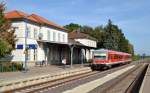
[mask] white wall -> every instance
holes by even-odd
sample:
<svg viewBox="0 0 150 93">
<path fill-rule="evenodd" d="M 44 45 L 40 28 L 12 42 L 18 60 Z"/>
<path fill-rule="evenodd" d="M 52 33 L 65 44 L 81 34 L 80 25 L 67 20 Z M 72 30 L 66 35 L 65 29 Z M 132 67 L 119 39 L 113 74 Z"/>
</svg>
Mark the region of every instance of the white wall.
<svg viewBox="0 0 150 93">
<path fill-rule="evenodd" d="M 96 41 L 88 39 L 75 39 L 75 41 L 77 41 L 86 46 L 96 48 L 97 46 Z M 86 49 L 85 52 L 86 50 L 86 58 L 88 62 L 90 59 L 92 59 L 93 55 L 92 50 L 91 52 L 91 48 L 90 50 Z"/>
<path fill-rule="evenodd" d="M 57 30 L 49 27 L 46 27 L 46 26 L 41 27 L 41 31 L 40 32 L 43 34 L 43 40 L 54 41 L 54 42 L 58 42 L 59 43 L 59 42 L 62 42 L 62 43 L 68 43 L 68 33 L 65 32 L 60 30 Z M 50 40 L 48 39 L 48 32 L 50 36 Z M 64 39 L 63 39 L 63 36 L 64 36 Z M 55 34 L 54 33 L 55 33 Z M 55 36 L 54 36 L 55 35 Z M 60 36 L 60 37 L 59 36 Z"/>
<path fill-rule="evenodd" d="M 24 45 L 25 47 L 25 35 L 26 27 L 28 28 L 29 32 L 30 35 L 29 35 L 27 39 L 27 43 L 30 44 L 34 43 L 38 44 L 37 53 L 37 61 L 40 61 L 45 59 L 44 50 L 42 44 L 39 45 L 36 40 L 40 39 L 38 37 L 39 33 L 42 33 L 43 35 L 42 41 L 43 40 L 49 41 L 53 41 L 55 42 L 60 43 L 60 42 L 63 43 L 68 43 L 68 33 L 65 32 L 60 30 L 57 30 L 53 28 L 45 26 L 39 27 L 41 26 L 31 23 L 27 23 L 27 25 L 24 21 L 20 21 L 18 22 L 14 22 L 13 21 L 12 26 L 16 28 L 15 35 L 16 33 L 17 38 L 16 47 L 18 44 L 22 44 L 23 45 L 23 49 L 17 49 L 13 51 L 12 52 L 12 57 L 13 55 L 12 61 L 23 61 L 25 60 L 25 56 L 24 52 L 25 48 Z M 28 51 L 30 52 L 30 53 L 29 57 L 30 55 L 30 60 L 28 61 L 34 61 L 34 50 L 32 49 Z M 35 36 L 34 32 L 36 28 L 37 37 L 33 37 Z M 50 36 L 50 40 L 48 37 L 48 36 L 48 31 Z M 55 37 L 54 37 L 53 36 L 54 34 L 52 33 L 55 33 L 55 36 Z M 64 35 L 64 40 L 63 38 Z M 54 41 L 54 39 L 55 38 L 55 41 Z"/>
<path fill-rule="evenodd" d="M 59 42 L 57 43 L 61 42 L 68 43 L 68 33 L 65 32 L 61 30 L 57 30 L 53 28 L 45 26 L 41 26 L 41 27 L 38 25 L 33 24 L 31 23 L 27 23 L 26 25 L 26 23 L 22 21 L 20 22 L 13 22 L 12 25 L 14 27 L 18 27 L 18 29 L 16 29 L 15 33 L 17 36 L 17 38 L 21 37 L 25 37 L 25 33 L 26 27 L 27 24 L 27 28 L 31 31 L 28 32 L 30 32 L 30 36 L 27 38 L 34 39 L 39 39 L 37 38 L 38 37 L 34 38 L 34 31 L 36 28 L 37 32 L 37 36 L 38 36 L 40 32 L 41 34 L 42 32 L 43 36 L 42 40 L 45 40 Z M 48 31 L 50 34 L 49 33 L 50 37 L 49 35 L 50 39 L 50 40 L 48 38 Z M 54 34 L 52 33 L 55 33 L 55 41 L 53 36 Z M 63 37 L 64 35 L 64 39 Z M 61 37 L 58 37 L 59 36 Z"/>
<path fill-rule="evenodd" d="M 83 44 L 83 45 L 96 48 L 97 47 L 96 42 L 96 41 L 88 39 L 75 39 L 75 41 L 77 41 Z"/>
</svg>

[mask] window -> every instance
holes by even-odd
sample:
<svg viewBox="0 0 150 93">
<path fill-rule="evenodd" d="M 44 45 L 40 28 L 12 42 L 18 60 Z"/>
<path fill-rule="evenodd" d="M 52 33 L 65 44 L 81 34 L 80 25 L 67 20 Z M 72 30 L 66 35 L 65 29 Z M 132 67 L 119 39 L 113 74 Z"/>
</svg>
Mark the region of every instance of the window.
<svg viewBox="0 0 150 93">
<path fill-rule="evenodd" d="M 38 50 L 34 49 L 34 61 L 38 60 L 37 59 L 37 51 Z"/>
<path fill-rule="evenodd" d="M 31 50 L 29 48 L 27 56 L 27 60 L 30 61 L 31 59 Z"/>
<path fill-rule="evenodd" d="M 118 55 L 115 54 L 114 57 L 114 59 L 118 59 Z"/>
<path fill-rule="evenodd" d="M 57 33 L 53 32 L 53 41 L 56 41 L 56 34 Z"/>
<path fill-rule="evenodd" d="M 58 33 L 58 40 L 60 43 L 60 33 Z"/>
<path fill-rule="evenodd" d="M 37 39 L 37 34 L 38 36 L 37 32 L 37 29 L 35 27 L 34 32 L 34 38 Z"/>
<path fill-rule="evenodd" d="M 31 37 L 31 33 L 30 32 L 31 28 L 29 27 L 26 28 L 27 33 L 27 37 L 30 38 Z"/>
<path fill-rule="evenodd" d="M 95 51 L 94 56 L 94 58 L 100 60 L 105 60 L 107 56 L 107 54 L 105 53 L 101 53 L 97 52 L 97 54 Z"/>
<path fill-rule="evenodd" d="M 106 56 L 94 56 L 95 59 L 104 60 L 106 59 Z"/>
<path fill-rule="evenodd" d="M 65 42 L 65 35 L 63 33 L 63 42 Z"/>
<path fill-rule="evenodd" d="M 47 30 L 47 39 L 50 40 L 50 32 L 51 31 Z"/>
</svg>

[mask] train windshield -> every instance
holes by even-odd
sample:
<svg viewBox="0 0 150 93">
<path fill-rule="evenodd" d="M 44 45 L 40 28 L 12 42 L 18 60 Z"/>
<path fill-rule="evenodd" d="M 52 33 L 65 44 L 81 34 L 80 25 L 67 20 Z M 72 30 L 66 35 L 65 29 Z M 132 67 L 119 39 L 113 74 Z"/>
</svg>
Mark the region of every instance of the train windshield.
<svg viewBox="0 0 150 93">
<path fill-rule="evenodd" d="M 94 53 L 94 59 L 105 60 L 106 58 L 106 53 Z"/>
<path fill-rule="evenodd" d="M 94 56 L 95 59 L 99 59 L 104 60 L 106 59 L 106 56 Z"/>
</svg>

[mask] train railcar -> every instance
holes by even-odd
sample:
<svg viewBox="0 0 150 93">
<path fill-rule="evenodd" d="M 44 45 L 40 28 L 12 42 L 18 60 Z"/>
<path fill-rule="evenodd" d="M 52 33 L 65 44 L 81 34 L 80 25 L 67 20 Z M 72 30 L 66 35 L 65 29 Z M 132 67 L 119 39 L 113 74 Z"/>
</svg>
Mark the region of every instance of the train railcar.
<svg viewBox="0 0 150 93">
<path fill-rule="evenodd" d="M 93 61 L 91 65 L 91 67 L 94 71 L 96 69 L 100 69 L 105 67 L 109 68 L 113 65 L 118 64 L 123 64 L 128 63 L 132 61 L 132 55 L 128 53 L 121 52 L 109 50 L 101 49 L 97 50 L 94 50 L 93 53 Z"/>
</svg>

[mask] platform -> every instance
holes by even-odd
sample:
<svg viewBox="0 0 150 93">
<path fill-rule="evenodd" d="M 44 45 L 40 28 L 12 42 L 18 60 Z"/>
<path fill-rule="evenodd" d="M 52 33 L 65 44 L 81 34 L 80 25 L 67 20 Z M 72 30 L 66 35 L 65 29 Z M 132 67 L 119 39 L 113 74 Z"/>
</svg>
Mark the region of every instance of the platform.
<svg viewBox="0 0 150 93">
<path fill-rule="evenodd" d="M 147 71 L 144 78 L 142 85 L 140 89 L 140 92 L 138 93 L 150 93 L 150 63 L 147 69 Z"/>
<path fill-rule="evenodd" d="M 69 65 L 68 64 L 65 68 L 65 70 L 63 66 L 57 66 L 51 65 L 39 67 L 34 67 L 29 69 L 26 73 L 24 72 L 19 72 L 21 71 L 15 72 L 6 72 L 0 73 L 0 85 L 3 84 L 5 84 L 7 82 L 14 82 L 19 80 L 23 80 L 29 78 L 39 77 L 47 75 L 53 75 L 64 72 L 76 70 L 80 69 L 85 68 L 89 69 L 90 68 L 84 65 L 82 67 L 81 64 L 76 64 L 78 65 L 73 65 L 73 66 L 71 69 Z"/>
</svg>

